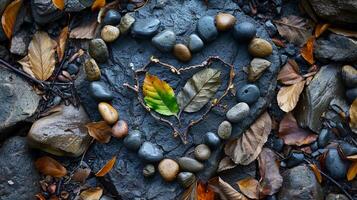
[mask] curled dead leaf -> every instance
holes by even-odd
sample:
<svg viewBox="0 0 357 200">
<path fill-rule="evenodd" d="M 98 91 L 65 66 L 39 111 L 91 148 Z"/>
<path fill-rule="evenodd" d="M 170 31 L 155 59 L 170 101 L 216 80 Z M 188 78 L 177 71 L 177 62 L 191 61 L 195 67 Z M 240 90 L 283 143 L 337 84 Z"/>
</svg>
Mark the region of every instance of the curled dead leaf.
<svg viewBox="0 0 357 200">
<path fill-rule="evenodd" d="M 312 65 L 315 61 L 314 60 L 314 43 L 315 39 L 314 37 L 310 37 L 301 49 L 301 55 L 308 63 Z"/>
<path fill-rule="evenodd" d="M 71 178 L 72 178 L 72 180 L 82 183 L 84 183 L 88 177 L 91 171 L 89 168 L 78 168 L 74 173 Z"/>
<path fill-rule="evenodd" d="M 23 71 L 30 75 L 31 77 L 36 78 L 34 74 L 31 69 L 31 65 L 29 59 L 28 55 L 27 57 L 26 55 L 25 57 L 18 61 L 18 64 L 19 62 L 22 66 Z"/>
<path fill-rule="evenodd" d="M 299 68 L 297 63 L 293 60 L 289 59 L 285 65 L 283 66 L 278 75 L 277 80 L 286 85 L 292 85 L 296 83 L 300 82 L 305 79 L 299 74 Z"/>
<path fill-rule="evenodd" d="M 1 21 L 3 30 L 8 39 L 10 39 L 13 34 L 15 24 L 18 13 L 20 10 L 22 4 L 22 0 L 14 0 L 7 6 L 2 15 Z"/>
<path fill-rule="evenodd" d="M 310 167 L 314 173 L 316 178 L 319 183 L 322 183 L 322 176 L 316 164 L 309 164 Z"/>
<path fill-rule="evenodd" d="M 314 37 L 315 36 L 317 38 L 325 32 L 330 26 L 331 25 L 326 23 L 324 24 L 317 24 L 315 27 Z"/>
<path fill-rule="evenodd" d="M 218 194 L 221 200 L 248 200 L 246 197 L 239 192 L 235 190 L 232 186 L 219 177 L 216 177 L 209 180 L 209 185 L 212 189 L 214 192 Z"/>
<path fill-rule="evenodd" d="M 47 175 L 55 177 L 60 178 L 66 175 L 67 173 L 67 171 L 65 167 L 61 164 L 55 160 L 47 156 L 45 156 L 40 158 L 35 161 L 35 165 L 39 172 L 45 175 Z"/>
<path fill-rule="evenodd" d="M 64 10 L 65 4 L 65 0 L 52 0 L 52 2 L 56 8 L 60 10 Z"/>
<path fill-rule="evenodd" d="M 90 21 L 92 22 L 87 22 L 76 27 L 70 31 L 70 33 L 69 37 L 75 39 L 93 39 L 95 35 L 98 25 L 97 21 L 95 20 Z"/>
<path fill-rule="evenodd" d="M 99 187 L 94 187 L 96 188 L 90 188 L 81 192 L 80 196 L 81 200 L 99 200 L 101 197 L 103 193 L 103 189 Z"/>
<path fill-rule="evenodd" d="M 92 5 L 91 7 L 92 11 L 96 11 L 104 7 L 106 3 L 106 0 L 95 0 Z"/>
<path fill-rule="evenodd" d="M 106 175 L 107 173 L 111 171 L 116 161 L 116 156 L 115 156 L 105 164 L 95 175 L 98 177 L 102 177 Z"/>
<path fill-rule="evenodd" d="M 214 200 L 215 198 L 215 194 L 211 187 L 207 184 L 201 183 L 203 182 L 198 182 L 197 185 L 197 190 L 196 188 L 197 194 L 197 200 Z"/>
<path fill-rule="evenodd" d="M 239 188 L 244 195 L 251 199 L 260 199 L 259 196 L 259 183 L 256 179 L 248 177 L 248 178 L 243 179 L 237 182 Z"/>
<path fill-rule="evenodd" d="M 305 85 L 305 81 L 300 81 L 300 82 L 293 84 L 293 85 L 281 87 L 277 95 L 277 100 L 279 108 L 285 112 L 289 112 L 293 110 L 296 106 L 299 100 L 300 94 L 301 94 L 303 90 Z"/>
<path fill-rule="evenodd" d="M 67 25 L 66 27 L 63 28 L 60 34 L 58 39 L 57 40 L 57 51 L 59 62 L 61 62 L 64 56 L 66 44 L 67 42 L 69 30 Z"/>
<path fill-rule="evenodd" d="M 356 177 L 357 173 L 357 161 L 356 161 L 351 164 L 347 173 L 347 180 L 350 181 L 354 179 Z"/>
<path fill-rule="evenodd" d="M 349 124 L 352 131 L 357 134 L 357 99 L 355 99 L 351 105 L 350 110 L 349 108 L 350 120 Z"/>
<path fill-rule="evenodd" d="M 351 161 L 357 161 L 357 154 L 355 155 L 347 156 L 346 158 Z"/>
<path fill-rule="evenodd" d="M 107 143 L 110 141 L 112 132 L 112 128 L 104 121 L 100 121 L 98 122 L 93 122 L 86 124 L 86 127 L 88 131 L 88 134 L 99 142 L 102 143 Z"/>
<path fill-rule="evenodd" d="M 227 156 L 223 158 L 220 162 L 218 167 L 217 172 L 220 172 L 230 169 L 234 168 L 238 165 L 234 163 L 230 158 L 230 157 Z"/>
</svg>

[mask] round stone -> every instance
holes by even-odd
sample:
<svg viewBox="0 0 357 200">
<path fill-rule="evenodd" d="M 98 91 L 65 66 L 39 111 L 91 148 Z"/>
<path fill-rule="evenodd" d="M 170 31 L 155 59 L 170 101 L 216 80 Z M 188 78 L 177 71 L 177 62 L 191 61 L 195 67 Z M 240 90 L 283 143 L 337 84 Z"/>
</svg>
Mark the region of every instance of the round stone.
<svg viewBox="0 0 357 200">
<path fill-rule="evenodd" d="M 224 121 L 219 125 L 218 130 L 218 136 L 222 139 L 229 139 L 229 138 L 231 135 L 232 131 L 232 127 L 231 123 L 227 121 Z"/>
<path fill-rule="evenodd" d="M 186 45 L 182 44 L 176 44 L 174 47 L 173 52 L 174 56 L 179 60 L 183 62 L 187 62 L 191 60 L 192 56 L 190 51 L 188 47 Z"/>
<path fill-rule="evenodd" d="M 252 84 L 248 84 L 241 87 L 237 90 L 237 100 L 240 102 L 244 102 L 250 105 L 254 103 L 259 99 L 260 95 L 260 91 L 258 87 L 256 85 Z"/>
<path fill-rule="evenodd" d="M 76 64 L 72 63 L 71 63 L 67 66 L 66 71 L 71 75 L 75 75 L 79 72 L 79 68 Z"/>
<path fill-rule="evenodd" d="M 188 44 L 188 46 L 191 52 L 196 53 L 194 52 L 198 52 L 202 50 L 204 46 L 204 43 L 199 36 L 195 34 L 191 34 L 189 37 Z"/>
<path fill-rule="evenodd" d="M 111 125 L 117 122 L 119 118 L 119 115 L 117 111 L 114 107 L 109 104 L 105 102 L 100 102 L 98 105 L 98 109 L 101 116 L 105 122 Z"/>
<path fill-rule="evenodd" d="M 257 57 L 265 57 L 271 55 L 273 51 L 272 45 L 267 41 L 263 39 L 259 38 L 255 38 L 249 43 L 248 47 L 248 51 L 252 56 Z"/>
<path fill-rule="evenodd" d="M 349 163 L 347 160 L 343 160 L 336 149 L 329 149 L 327 154 L 326 156 L 325 163 L 329 163 L 326 165 L 325 166 L 326 170 L 331 177 L 335 179 L 346 179 L 346 177 L 347 171 L 349 167 Z"/>
<path fill-rule="evenodd" d="M 199 19 L 197 23 L 197 31 L 199 35 L 204 41 L 209 42 L 210 42 L 216 39 L 218 35 L 218 33 L 217 29 L 215 25 L 215 19 L 211 16 L 204 16 Z"/>
<path fill-rule="evenodd" d="M 128 125 L 125 120 L 120 120 L 114 124 L 112 128 L 112 135 L 117 138 L 123 138 L 127 136 L 128 134 Z"/>
<path fill-rule="evenodd" d="M 138 152 L 139 157 L 143 159 L 144 161 L 149 162 L 157 162 L 163 159 L 163 154 L 162 150 L 157 147 L 157 146 L 150 142 L 145 141 L 141 146 Z"/>
<path fill-rule="evenodd" d="M 89 58 L 91 59 L 86 60 L 84 64 L 84 68 L 86 75 L 87 79 L 90 81 L 95 81 L 100 80 L 101 76 L 101 72 L 96 62 L 93 58 Z"/>
<path fill-rule="evenodd" d="M 98 81 L 94 81 L 90 83 L 89 88 L 89 92 L 92 97 L 96 100 L 100 102 L 103 101 L 110 101 L 114 98 L 112 93 L 109 89 L 103 82 Z"/>
<path fill-rule="evenodd" d="M 165 31 L 159 33 L 155 36 L 152 39 L 152 44 L 161 51 L 164 52 L 170 52 L 175 44 L 176 42 L 176 35 L 173 31 L 169 30 L 165 30 Z"/>
<path fill-rule="evenodd" d="M 119 26 L 120 33 L 124 34 L 128 33 L 128 32 L 132 25 L 135 21 L 135 19 L 132 15 L 134 14 L 132 13 L 126 13 L 121 19 Z"/>
<path fill-rule="evenodd" d="M 258 80 L 263 73 L 271 64 L 271 62 L 265 59 L 259 58 L 254 58 L 250 63 L 250 65 L 248 71 L 248 80 L 252 82 Z"/>
<path fill-rule="evenodd" d="M 249 116 L 250 110 L 249 106 L 248 104 L 244 102 L 240 102 L 231 108 L 226 114 L 227 119 L 231 122 L 233 123 L 237 123 L 243 120 L 247 117 Z"/>
<path fill-rule="evenodd" d="M 220 139 L 215 133 L 211 132 L 207 132 L 204 137 L 204 143 L 211 147 L 212 148 L 217 148 L 220 144 Z"/>
<path fill-rule="evenodd" d="M 131 32 L 134 37 L 144 39 L 153 37 L 156 33 L 157 34 L 159 28 L 161 24 L 160 20 L 159 20 L 155 18 L 149 18 L 145 19 L 137 19 L 133 25 L 132 30 Z"/>
<path fill-rule="evenodd" d="M 195 182 L 196 178 L 194 174 L 190 172 L 180 172 L 177 177 L 177 179 L 179 183 L 182 187 L 186 188 L 190 186 Z"/>
<path fill-rule="evenodd" d="M 243 22 L 235 25 L 233 31 L 233 35 L 235 39 L 241 42 L 248 42 L 254 38 L 256 34 L 257 30 L 255 25 L 249 22 Z"/>
<path fill-rule="evenodd" d="M 231 29 L 234 25 L 236 21 L 236 18 L 232 15 L 228 13 L 220 13 L 215 16 L 216 25 L 217 29 L 220 31 L 227 31 Z"/>
<path fill-rule="evenodd" d="M 204 165 L 198 161 L 192 158 L 186 157 L 182 157 L 178 159 L 178 162 L 180 167 L 183 171 L 194 172 L 198 172 L 204 169 Z"/>
<path fill-rule="evenodd" d="M 202 161 L 208 160 L 208 158 L 209 158 L 211 154 L 211 150 L 210 149 L 207 145 L 203 144 L 201 144 L 197 146 L 196 147 L 194 151 L 194 154 L 196 159 Z"/>
<path fill-rule="evenodd" d="M 106 42 L 112 42 L 114 41 L 119 37 L 120 33 L 119 28 L 116 27 L 111 25 L 107 25 L 103 27 L 101 31 L 101 38 Z"/>
<path fill-rule="evenodd" d="M 142 136 L 140 131 L 136 130 L 130 132 L 129 133 L 124 139 L 124 145 L 129 149 L 134 151 L 138 150 L 143 142 Z"/>
<path fill-rule="evenodd" d="M 150 177 L 154 175 L 155 173 L 155 166 L 151 164 L 147 164 L 143 169 L 143 175 L 146 177 Z"/>
<path fill-rule="evenodd" d="M 169 182 L 175 180 L 179 171 L 179 166 L 176 161 L 175 161 L 171 159 L 164 159 L 159 163 L 158 168 L 158 170 L 161 175 L 162 176 L 164 180 Z"/>
<path fill-rule="evenodd" d="M 344 65 L 342 68 L 342 73 L 341 71 L 342 77 L 342 78 L 346 86 L 351 88 L 352 87 L 356 87 L 357 85 L 357 69 L 350 65 Z"/>
<path fill-rule="evenodd" d="M 89 53 L 96 61 L 100 63 L 104 63 L 108 60 L 109 56 L 109 52 L 108 51 L 107 46 L 103 40 L 99 38 L 95 39 L 92 39 L 89 43 Z"/>
<path fill-rule="evenodd" d="M 121 16 L 119 12 L 115 10 L 111 9 L 112 10 L 108 10 L 103 19 L 102 22 L 103 25 L 113 25 L 115 26 L 119 24 L 121 19 Z"/>
</svg>

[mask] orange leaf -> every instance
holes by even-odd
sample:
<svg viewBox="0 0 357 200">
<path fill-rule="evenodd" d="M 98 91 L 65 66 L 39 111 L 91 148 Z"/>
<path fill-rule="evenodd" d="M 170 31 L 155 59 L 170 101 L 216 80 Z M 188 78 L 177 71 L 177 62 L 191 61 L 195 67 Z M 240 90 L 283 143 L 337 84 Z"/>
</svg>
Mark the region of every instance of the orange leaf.
<svg viewBox="0 0 357 200">
<path fill-rule="evenodd" d="M 86 124 L 86 126 L 88 130 L 88 134 L 95 139 L 101 143 L 107 143 L 109 142 L 111 138 L 112 130 L 110 126 L 104 121 L 101 121 L 97 122 L 93 122 Z"/>
<path fill-rule="evenodd" d="M 60 163 L 53 159 L 47 156 L 45 156 L 40 158 L 35 161 L 35 165 L 39 172 L 45 175 L 47 175 L 60 178 L 61 177 L 65 176 L 67 173 L 67 172 L 66 168 L 61 165 Z"/>
<path fill-rule="evenodd" d="M 2 24 L 3 30 L 8 39 L 10 39 L 13 33 L 13 31 L 18 13 L 22 4 L 22 0 L 15 0 L 9 4 L 6 8 L 2 16 L 1 22 Z"/>
<path fill-rule="evenodd" d="M 97 188 L 90 188 L 86 190 L 81 192 L 80 197 L 81 200 L 99 200 L 101 197 L 103 193 L 103 189 L 99 187 L 95 187 Z"/>
<path fill-rule="evenodd" d="M 251 199 L 259 199 L 259 193 L 258 186 L 259 188 L 259 183 L 256 179 L 247 177 L 249 178 L 247 178 L 243 179 L 237 182 L 239 188 L 244 195 Z"/>
<path fill-rule="evenodd" d="M 65 1 L 63 0 L 52 0 L 52 2 L 56 8 L 58 8 L 60 10 L 64 10 L 65 5 Z"/>
<path fill-rule="evenodd" d="M 116 161 L 116 156 L 115 156 L 105 164 L 95 175 L 98 177 L 102 177 L 106 175 L 113 167 Z"/>
<path fill-rule="evenodd" d="M 57 52 L 59 60 L 59 62 L 61 62 L 63 58 L 65 50 L 66 44 L 68 37 L 69 30 L 67 25 L 66 27 L 63 28 L 61 32 L 57 41 Z"/>
<path fill-rule="evenodd" d="M 322 176 L 319 170 L 318 171 L 318 167 L 314 164 L 311 164 L 309 165 L 312 170 L 314 173 L 318 182 L 321 183 L 322 183 Z"/>
<path fill-rule="evenodd" d="M 310 64 L 312 65 L 314 62 L 314 57 L 313 53 L 314 49 L 314 43 L 315 39 L 314 37 L 310 37 L 307 41 L 305 45 L 302 47 L 301 52 L 302 57 Z"/>
<path fill-rule="evenodd" d="M 101 8 L 105 6 L 106 2 L 106 0 L 95 0 L 93 3 L 91 8 L 93 12 L 94 11 L 99 10 Z"/>
<path fill-rule="evenodd" d="M 292 85 L 301 81 L 304 79 L 299 73 L 299 68 L 297 63 L 293 60 L 289 59 L 285 65 L 283 66 L 278 75 L 277 80 L 282 81 L 280 82 L 286 85 Z"/>
<path fill-rule="evenodd" d="M 216 199 L 213 197 L 215 196 L 214 192 L 211 188 L 204 184 L 200 182 L 197 185 L 197 200 L 212 200 Z"/>
<path fill-rule="evenodd" d="M 330 24 L 317 24 L 315 28 L 315 30 L 314 34 L 316 38 L 317 38 L 329 28 Z"/>
<path fill-rule="evenodd" d="M 347 180 L 350 181 L 354 179 L 356 177 L 357 173 L 357 161 L 353 162 L 351 166 L 350 166 L 348 171 L 347 174 Z"/>
</svg>

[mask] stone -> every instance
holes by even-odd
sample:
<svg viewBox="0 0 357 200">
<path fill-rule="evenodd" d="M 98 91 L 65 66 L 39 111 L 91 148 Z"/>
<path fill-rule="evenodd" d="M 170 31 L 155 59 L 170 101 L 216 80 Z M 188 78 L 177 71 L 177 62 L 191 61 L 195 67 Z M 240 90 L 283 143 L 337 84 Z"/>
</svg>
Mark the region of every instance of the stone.
<svg viewBox="0 0 357 200">
<path fill-rule="evenodd" d="M 272 54 L 273 49 L 271 44 L 267 41 L 263 39 L 259 38 L 254 38 L 249 44 L 248 49 L 248 51 L 252 56 L 257 57 L 266 57 Z"/>
<path fill-rule="evenodd" d="M 177 177 L 177 180 L 182 187 L 187 188 L 193 184 L 195 182 L 196 178 L 194 174 L 190 172 L 180 172 Z"/>
<path fill-rule="evenodd" d="M 100 80 L 101 76 L 101 72 L 98 65 L 97 65 L 96 61 L 92 58 L 89 59 L 84 62 L 84 67 L 87 79 L 90 81 L 96 81 Z"/>
<path fill-rule="evenodd" d="M 236 18 L 232 15 L 228 13 L 218 13 L 215 18 L 216 26 L 219 31 L 227 31 L 231 29 L 234 25 L 236 22 Z"/>
<path fill-rule="evenodd" d="M 94 81 L 90 83 L 89 88 L 90 95 L 96 100 L 99 102 L 104 101 L 110 101 L 114 98 L 113 94 L 110 90 L 104 83 L 105 82 L 98 81 Z"/>
<path fill-rule="evenodd" d="M 127 34 L 129 31 L 131 27 L 135 21 L 135 19 L 132 15 L 134 14 L 132 13 L 126 13 L 121 19 L 119 26 L 120 33 L 125 34 Z"/>
<path fill-rule="evenodd" d="M 107 11 L 102 21 L 102 24 L 105 25 L 111 25 L 115 26 L 119 24 L 121 20 L 121 16 L 119 12 L 113 9 L 111 9 Z"/>
<path fill-rule="evenodd" d="M 152 44 L 161 51 L 164 52 L 171 52 L 176 42 L 176 35 L 173 31 L 169 30 L 164 30 L 152 38 Z"/>
<path fill-rule="evenodd" d="M 192 158 L 186 157 L 182 157 L 178 159 L 178 162 L 180 167 L 183 171 L 194 172 L 192 173 L 198 172 L 204 169 L 204 165 L 198 161 Z"/>
<path fill-rule="evenodd" d="M 353 145 L 352 145 L 349 143 L 342 141 L 338 144 L 340 144 L 339 146 L 344 156 L 349 156 L 357 154 L 357 147 Z"/>
<path fill-rule="evenodd" d="M 179 166 L 177 162 L 171 159 L 166 158 L 166 159 L 161 160 L 161 161 L 158 166 L 158 170 L 160 174 L 164 180 L 170 182 L 176 179 L 177 176 L 179 172 Z"/>
<path fill-rule="evenodd" d="M 89 118 L 82 107 L 76 108 L 73 106 L 66 106 L 62 105 L 53 109 L 51 114 L 45 117 L 41 118 L 34 122 L 27 136 L 29 144 L 33 148 L 37 148 L 43 151 L 59 156 L 72 156 L 76 157 L 81 155 L 87 148 L 90 143 L 91 138 L 88 134 L 85 125 L 90 122 Z"/>
<path fill-rule="evenodd" d="M 98 105 L 98 110 L 102 118 L 107 124 L 111 125 L 117 122 L 119 118 L 119 115 L 117 111 L 114 107 L 109 104 L 105 102 L 100 102 Z"/>
<path fill-rule="evenodd" d="M 30 199 L 36 195 L 40 191 L 40 187 L 38 183 L 40 179 L 40 175 L 35 167 L 34 160 L 33 156 L 29 150 L 26 138 L 15 136 L 5 141 L 2 145 L 0 149 L 0 169 L 1 173 L 0 178 L 0 195 L 2 200 L 26 199 Z"/>
<path fill-rule="evenodd" d="M 163 159 L 163 151 L 158 147 L 152 143 L 145 141 L 141 146 L 138 152 L 138 156 L 144 160 L 144 161 L 149 162 L 157 162 Z"/>
<path fill-rule="evenodd" d="M 63 16 L 64 16 L 64 12 L 63 12 L 56 8 L 52 2 L 52 0 L 35 0 L 31 1 L 31 13 L 35 22 L 40 25 L 44 25 L 55 21 Z"/>
<path fill-rule="evenodd" d="M 347 160 L 343 160 L 340 156 L 337 150 L 338 149 L 329 149 L 325 159 L 325 163 L 326 163 L 325 167 L 327 172 L 332 178 L 337 179 L 345 179 L 346 177 L 347 171 L 349 167 L 349 163 Z"/>
<path fill-rule="evenodd" d="M 137 19 L 134 23 L 132 27 L 131 34 L 132 32 L 133 37 L 144 39 L 152 38 L 154 35 L 158 33 L 159 28 L 161 24 L 160 20 L 155 18 L 148 18 L 146 19 Z"/>
<path fill-rule="evenodd" d="M 295 115 L 298 122 L 301 127 L 307 127 L 318 134 L 322 126 L 322 122 L 320 119 L 321 115 L 327 110 L 331 101 L 336 97 L 343 97 L 344 93 L 344 88 L 339 74 L 341 70 L 336 66 L 332 64 L 331 65 L 323 66 L 314 77 L 310 83 L 304 90 L 300 96 L 300 99 L 296 108 L 295 107 L 296 114 Z"/>
<path fill-rule="evenodd" d="M 353 39 L 343 36 L 335 34 L 329 34 L 327 38 L 328 39 L 321 38 L 317 40 L 316 41 L 314 45 L 314 54 L 317 59 L 323 62 L 335 61 L 336 62 L 353 62 L 357 61 L 357 41 Z"/>
<path fill-rule="evenodd" d="M 189 37 L 188 46 L 189 50 L 194 53 L 197 52 L 201 51 L 202 50 L 204 46 L 204 42 L 202 40 L 199 36 L 195 34 L 191 34 Z"/>
<path fill-rule="evenodd" d="M 270 36 L 273 36 L 277 34 L 277 29 L 274 24 L 273 24 L 271 20 L 267 20 L 269 21 L 266 21 L 264 25 L 265 25 L 265 27 L 267 30 Z"/>
<path fill-rule="evenodd" d="M 225 140 L 230 138 L 232 131 L 232 127 L 231 123 L 227 121 L 224 121 L 219 125 L 218 130 L 218 135 L 220 138 Z"/>
<path fill-rule="evenodd" d="M 284 145 L 284 141 L 280 138 L 275 138 L 273 142 L 273 146 L 272 147 L 275 151 L 280 152 L 283 150 Z"/>
<path fill-rule="evenodd" d="M 89 54 L 99 63 L 103 63 L 107 62 L 108 58 L 109 58 L 109 54 L 107 46 L 103 40 L 99 38 L 95 39 L 92 39 L 89 43 Z"/>
<path fill-rule="evenodd" d="M 283 178 L 283 186 L 280 190 L 277 196 L 279 200 L 284 200 L 299 199 L 308 200 L 312 199 L 317 200 L 323 200 L 324 198 L 323 192 L 320 184 L 318 183 L 314 174 L 308 166 L 304 165 L 300 165 L 293 168 L 287 170 L 282 174 Z"/>
<path fill-rule="evenodd" d="M 117 138 L 123 138 L 127 136 L 128 134 L 128 125 L 125 120 L 120 120 L 114 124 L 112 128 L 112 135 Z"/>
<path fill-rule="evenodd" d="M 90 7 L 85 5 L 79 0 L 68 0 L 65 2 L 65 6 L 64 10 L 67 12 L 78 12 L 83 10 L 88 7 Z"/>
<path fill-rule="evenodd" d="M 304 157 L 305 157 L 303 153 L 299 152 L 291 152 L 289 156 L 285 162 L 286 163 L 286 167 L 289 167 L 290 168 L 298 165 L 302 163 L 303 161 L 304 163 Z"/>
<path fill-rule="evenodd" d="M 143 169 L 143 175 L 146 177 L 150 177 L 154 175 L 155 173 L 155 166 L 151 164 L 147 164 Z"/>
<path fill-rule="evenodd" d="M 237 89 L 237 94 L 236 94 L 238 102 L 244 102 L 250 105 L 254 104 L 259 99 L 261 94 L 259 89 L 256 85 L 252 84 L 247 84 Z"/>
<path fill-rule="evenodd" d="M 113 42 L 119 37 L 120 33 L 119 28 L 116 27 L 111 25 L 106 25 L 102 28 L 101 33 L 101 37 L 104 41 L 109 43 L 112 42 Z"/>
<path fill-rule="evenodd" d="M 196 159 L 202 161 L 208 160 L 208 158 L 209 158 L 211 154 L 211 150 L 210 149 L 207 145 L 203 144 L 201 144 L 197 146 L 196 147 L 194 151 L 194 154 Z"/>
<path fill-rule="evenodd" d="M 321 130 L 318 137 L 318 141 L 317 142 L 319 147 L 322 148 L 326 146 L 330 140 L 336 138 L 332 132 L 328 129 L 327 130 L 326 128 Z"/>
<path fill-rule="evenodd" d="M 191 60 L 192 58 L 192 57 L 191 53 L 189 49 L 186 45 L 182 44 L 176 44 L 173 49 L 173 53 L 175 57 L 179 60 L 183 62 L 187 62 Z"/>
<path fill-rule="evenodd" d="M 12 133 L 12 129 L 14 129 L 22 123 L 34 115 L 41 99 L 41 97 L 37 95 L 32 86 L 31 86 L 21 77 L 2 67 L 0 69 L 0 114 L 0 139 L 9 133 Z"/>
<path fill-rule="evenodd" d="M 341 194 L 335 194 L 331 193 L 327 195 L 325 199 L 326 200 L 349 200 L 345 195 Z"/>
<path fill-rule="evenodd" d="M 230 109 L 228 111 L 226 114 L 227 119 L 231 122 L 233 123 L 237 123 L 241 121 L 247 117 L 250 113 L 250 109 L 248 104 L 243 102 L 237 104 Z"/>
<path fill-rule="evenodd" d="M 0 45 L 0 58 L 1 58 L 6 61 L 9 61 L 10 57 L 10 54 L 8 50 L 5 46 Z"/>
<path fill-rule="evenodd" d="M 347 90 L 346 93 L 347 100 L 352 103 L 357 97 L 357 86 L 356 88 L 350 89 Z"/>
<path fill-rule="evenodd" d="M 211 42 L 217 38 L 218 34 L 218 33 L 217 29 L 215 25 L 215 19 L 211 16 L 204 16 L 200 18 L 197 23 L 197 31 L 200 37 L 206 42 Z"/>
<path fill-rule="evenodd" d="M 253 82 L 259 79 L 262 74 L 266 69 L 270 67 L 271 63 L 271 62 L 265 59 L 259 58 L 254 58 L 250 63 L 250 65 L 248 69 L 248 80 L 252 82 Z"/>
<path fill-rule="evenodd" d="M 32 37 L 31 33 L 28 30 L 22 29 L 21 30 L 15 33 L 11 39 L 10 53 L 14 54 L 22 56 L 26 56 L 28 52 L 28 47 L 31 41 Z"/>
<path fill-rule="evenodd" d="M 137 130 L 136 130 L 128 132 L 130 133 L 125 137 L 124 142 L 125 147 L 126 147 L 131 150 L 135 151 L 138 150 L 143 142 L 143 140 L 141 132 Z"/>
<path fill-rule="evenodd" d="M 350 65 L 344 65 L 342 68 L 342 73 L 341 71 L 342 79 L 347 87 L 352 88 L 357 86 L 357 69 Z"/>
<path fill-rule="evenodd" d="M 79 72 L 79 68 L 76 64 L 72 63 L 68 64 L 68 65 L 66 69 L 67 72 L 71 75 L 75 75 Z"/>
<path fill-rule="evenodd" d="M 215 133 L 211 132 L 207 132 L 204 136 L 204 143 L 206 144 L 212 148 L 217 148 L 220 144 L 220 142 L 221 144 L 220 139 Z"/>
<path fill-rule="evenodd" d="M 242 22 L 235 25 L 233 31 L 233 35 L 236 40 L 242 42 L 248 42 L 250 41 L 256 36 L 257 30 L 256 26 L 252 23 L 248 22 Z"/>
</svg>

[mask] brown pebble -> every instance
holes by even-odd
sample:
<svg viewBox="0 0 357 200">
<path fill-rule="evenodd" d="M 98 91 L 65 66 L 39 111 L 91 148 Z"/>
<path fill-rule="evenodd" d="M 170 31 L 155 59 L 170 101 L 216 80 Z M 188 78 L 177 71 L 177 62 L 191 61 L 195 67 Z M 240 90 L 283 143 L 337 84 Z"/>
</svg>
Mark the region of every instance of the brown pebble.
<svg viewBox="0 0 357 200">
<path fill-rule="evenodd" d="M 119 28 L 116 27 L 111 25 L 107 25 L 105 26 L 104 26 L 101 32 L 101 36 L 104 41 L 107 42 L 112 42 L 114 41 L 119 37 L 120 33 Z"/>
<path fill-rule="evenodd" d="M 54 184 L 52 184 L 48 186 L 47 191 L 51 194 L 52 194 L 56 192 L 56 185 Z"/>
<path fill-rule="evenodd" d="M 265 57 L 271 55 L 273 50 L 272 47 L 272 45 L 267 41 L 263 39 L 259 38 L 254 38 L 250 43 L 248 47 L 248 52 L 254 57 Z"/>
<path fill-rule="evenodd" d="M 118 122 L 113 125 L 112 130 L 112 135 L 117 138 L 123 138 L 127 136 L 128 134 L 128 124 L 123 120 L 119 120 Z"/>
<path fill-rule="evenodd" d="M 179 166 L 177 162 L 171 159 L 164 159 L 159 163 L 158 168 L 159 172 L 165 181 L 172 181 L 176 179 L 177 175 L 179 172 Z"/>
<path fill-rule="evenodd" d="M 228 13 L 218 13 L 215 18 L 216 22 L 216 26 L 219 31 L 227 31 L 231 29 L 234 25 L 236 21 L 236 18 L 232 15 Z"/>
<path fill-rule="evenodd" d="M 87 78 L 89 81 L 93 81 L 100 80 L 101 74 L 101 72 L 96 62 L 93 58 L 91 58 L 87 60 L 86 61 L 84 65 L 85 65 L 85 71 Z"/>
<path fill-rule="evenodd" d="M 101 115 L 104 121 L 111 125 L 117 122 L 119 118 L 119 115 L 116 109 L 109 104 L 105 102 L 102 102 L 98 104 L 98 108 L 99 112 Z"/>
<path fill-rule="evenodd" d="M 70 80 L 61 74 L 59 75 L 57 76 L 59 77 L 57 77 L 59 81 L 64 82 L 69 82 Z"/>
<path fill-rule="evenodd" d="M 183 62 L 187 62 L 191 60 L 192 56 L 190 51 L 188 47 L 186 45 L 182 44 L 176 44 L 173 49 L 173 53 L 175 57 L 179 60 Z"/>
</svg>

